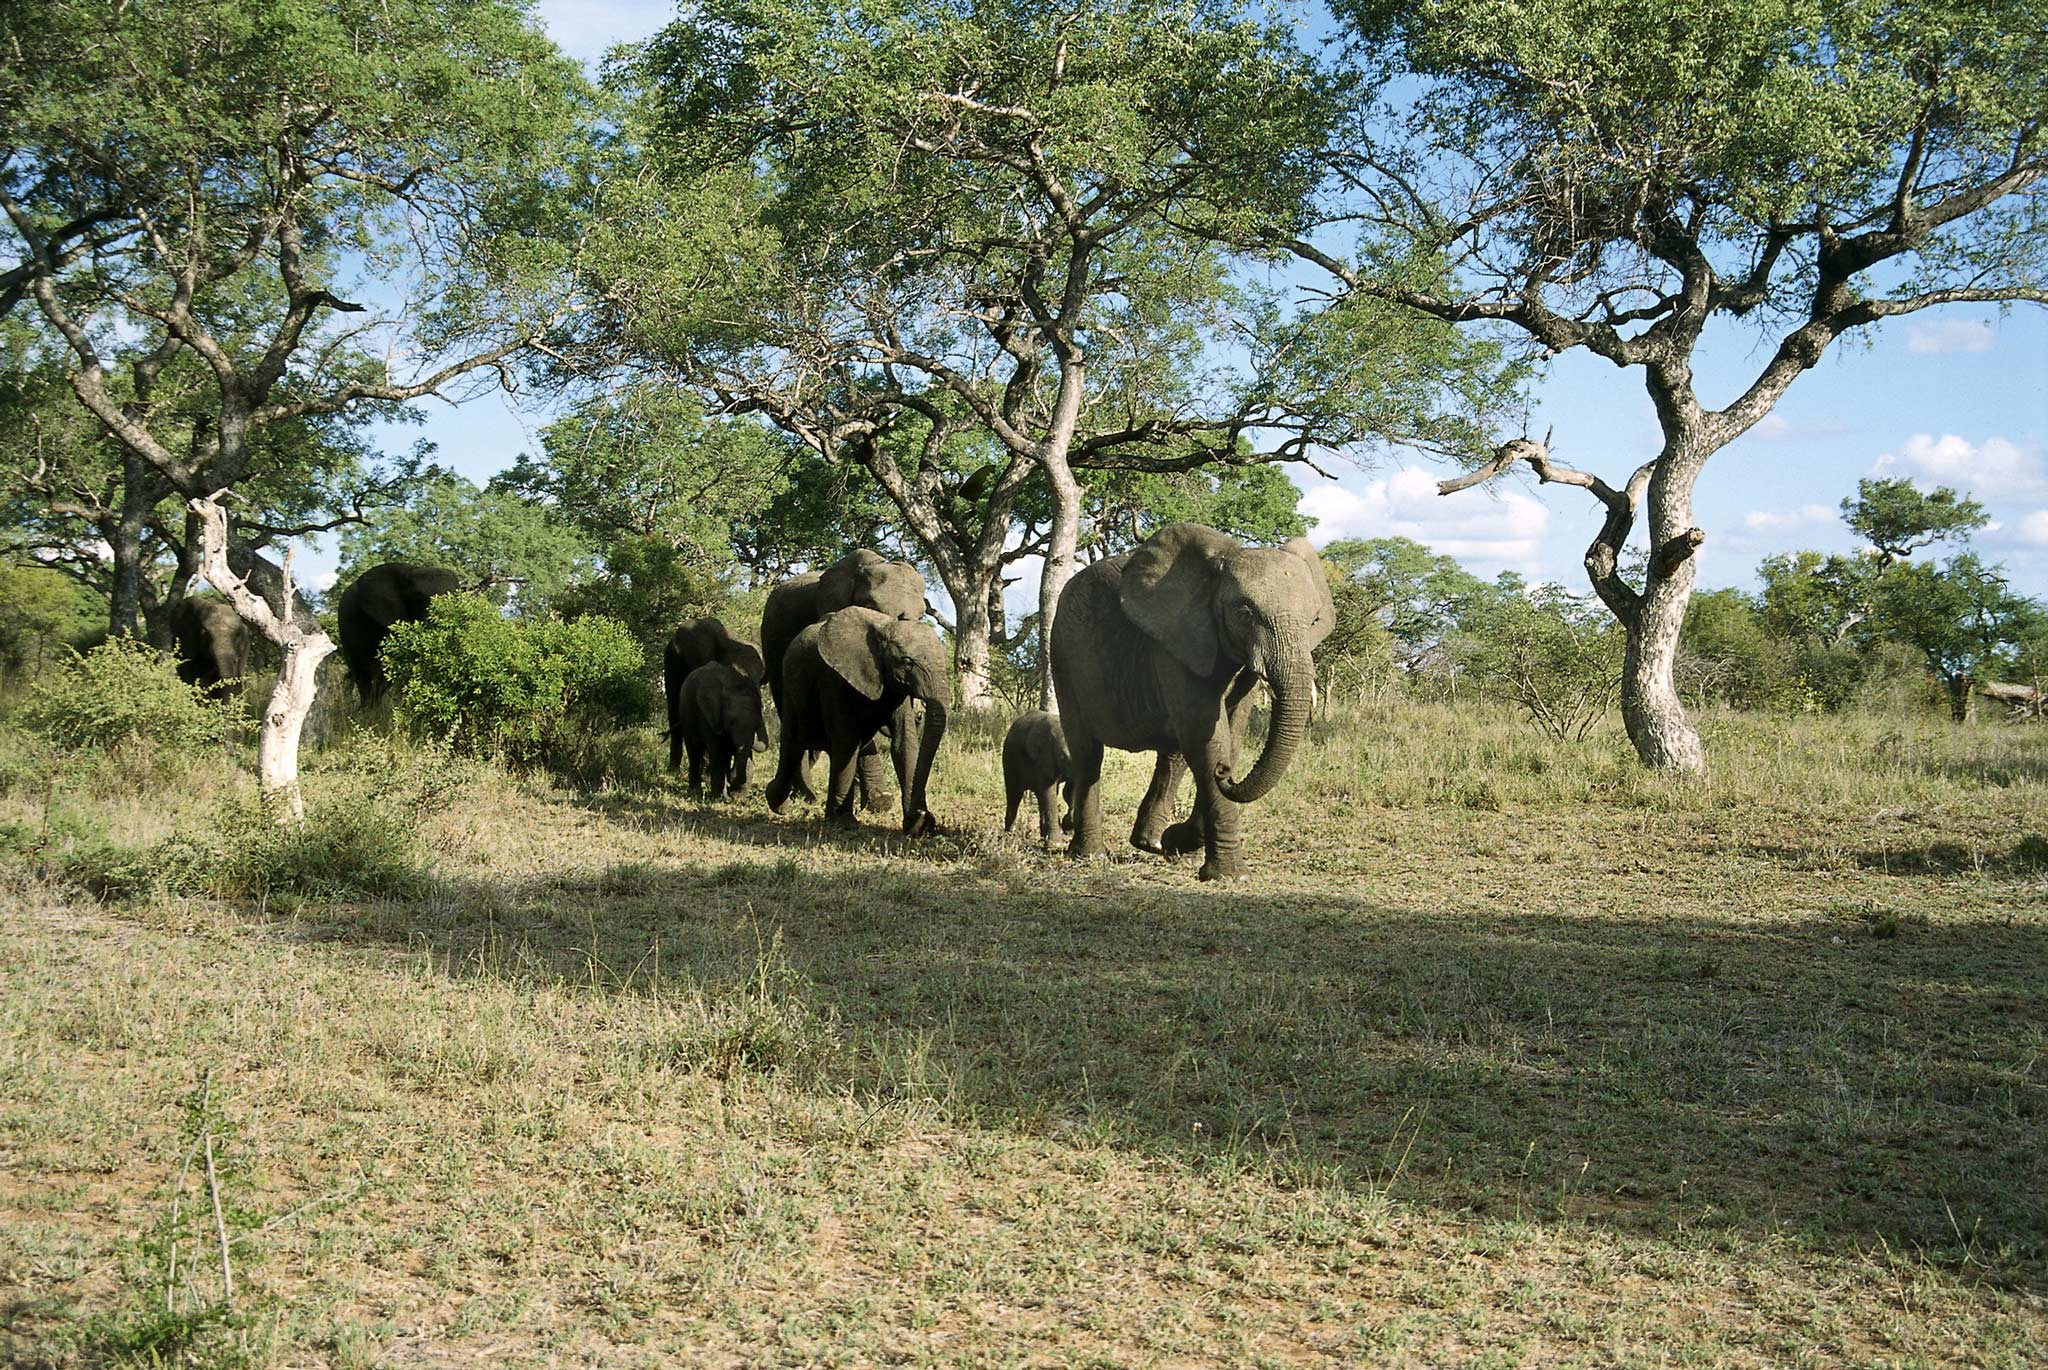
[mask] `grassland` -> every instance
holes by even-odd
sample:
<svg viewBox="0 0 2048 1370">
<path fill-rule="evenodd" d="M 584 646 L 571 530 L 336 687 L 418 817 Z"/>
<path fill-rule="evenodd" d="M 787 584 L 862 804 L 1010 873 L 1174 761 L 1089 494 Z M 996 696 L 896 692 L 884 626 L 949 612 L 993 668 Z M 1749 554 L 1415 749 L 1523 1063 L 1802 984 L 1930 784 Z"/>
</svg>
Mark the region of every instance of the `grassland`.
<svg viewBox="0 0 2048 1370">
<path fill-rule="evenodd" d="M 1002 833 L 994 731 L 956 727 L 933 781 L 945 835 L 918 842 L 765 814 L 758 798 L 700 807 L 657 778 L 578 793 L 364 741 L 326 756 L 309 776 L 316 830 L 343 833 L 293 881 L 237 898 L 85 893 L 46 846 L 0 866 L 0 1358 L 22 1363 L 791 1363 L 2041 1364 L 2048 1335 L 2048 734 L 1879 720 L 1707 719 L 1712 779 L 1673 782 L 1637 772 L 1615 734 L 1561 746 L 1492 711 L 1406 704 L 1319 726 L 1316 749 L 1248 822 L 1258 875 L 1221 889 L 1154 857 L 1075 864 Z M 215 764 L 166 787 L 57 797 L 129 848 L 218 842 L 206 792 L 247 778 Z M 237 1293 L 222 1319 L 209 1190 L 191 1156 L 212 1137 Z M 1127 825 L 1145 774 L 1138 758 L 1113 758 L 1107 822 Z M 419 848 L 360 819 L 411 801 L 426 814 Z M 0 809 L 25 832 L 45 820 L 45 795 L 15 793 Z M 367 836 L 396 874 L 343 879 Z M 307 892 L 331 861 L 342 895 Z M 183 1271 L 164 1289 L 170 1234 Z"/>
</svg>

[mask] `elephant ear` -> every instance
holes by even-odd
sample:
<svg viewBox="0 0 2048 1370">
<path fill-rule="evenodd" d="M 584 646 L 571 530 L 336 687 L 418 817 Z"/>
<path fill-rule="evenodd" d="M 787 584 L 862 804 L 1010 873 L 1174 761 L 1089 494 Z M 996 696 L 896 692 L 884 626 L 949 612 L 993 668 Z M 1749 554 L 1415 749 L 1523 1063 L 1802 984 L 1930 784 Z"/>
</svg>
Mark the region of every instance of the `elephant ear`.
<svg viewBox="0 0 2048 1370">
<path fill-rule="evenodd" d="M 1193 523 L 1174 523 L 1161 528 L 1129 556 L 1121 576 L 1121 604 L 1126 614 L 1195 675 L 1206 678 L 1217 670 L 1220 648 L 1214 605 L 1217 578 L 1225 559 L 1241 545 L 1213 529 Z"/>
<path fill-rule="evenodd" d="M 1335 626 L 1336 614 L 1329 572 L 1313 545 L 1305 537 L 1296 537 L 1283 544 L 1282 550 L 1304 561 L 1309 567 L 1318 596 L 1319 620 L 1309 633 L 1311 648 L 1324 639 Z"/>
<path fill-rule="evenodd" d="M 845 610 L 828 615 L 818 626 L 818 647 L 821 659 L 852 688 L 868 699 L 877 700 L 883 695 L 885 684 L 876 650 L 871 640 L 872 628 L 866 612 L 858 610 Z"/>
</svg>

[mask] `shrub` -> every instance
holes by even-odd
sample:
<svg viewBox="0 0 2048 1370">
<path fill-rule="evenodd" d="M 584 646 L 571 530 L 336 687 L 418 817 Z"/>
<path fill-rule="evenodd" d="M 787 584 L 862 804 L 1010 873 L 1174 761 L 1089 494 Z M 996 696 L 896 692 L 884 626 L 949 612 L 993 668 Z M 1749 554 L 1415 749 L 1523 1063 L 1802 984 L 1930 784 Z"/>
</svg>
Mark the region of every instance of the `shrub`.
<svg viewBox="0 0 2048 1370">
<path fill-rule="evenodd" d="M 1469 667 L 1479 679 L 1521 704 L 1538 727 L 1560 740 L 1582 741 L 1593 726 L 1617 701 L 1624 643 L 1619 627 L 1600 604 L 1577 598 L 1553 586 L 1543 586 L 1528 596 L 1513 596 L 1502 603 L 1469 645 Z"/>
<path fill-rule="evenodd" d="M 508 619 L 480 595 L 438 596 L 424 621 L 396 626 L 382 650 L 401 717 L 415 732 L 446 739 L 453 748 L 472 755 L 500 756 L 517 764 L 555 764 L 584 750 L 592 733 L 646 720 L 651 704 L 642 648 L 623 624 L 599 615 L 568 622 L 524 623 Z"/>
<path fill-rule="evenodd" d="M 209 698 L 203 690 L 179 680 L 171 663 L 148 644 L 129 638 L 111 638 L 88 652 L 76 655 L 59 670 L 55 679 L 35 686 L 18 719 L 24 727 L 65 751 L 107 753 L 145 748 L 188 754 L 224 743 L 233 717 L 229 706 Z"/>
</svg>

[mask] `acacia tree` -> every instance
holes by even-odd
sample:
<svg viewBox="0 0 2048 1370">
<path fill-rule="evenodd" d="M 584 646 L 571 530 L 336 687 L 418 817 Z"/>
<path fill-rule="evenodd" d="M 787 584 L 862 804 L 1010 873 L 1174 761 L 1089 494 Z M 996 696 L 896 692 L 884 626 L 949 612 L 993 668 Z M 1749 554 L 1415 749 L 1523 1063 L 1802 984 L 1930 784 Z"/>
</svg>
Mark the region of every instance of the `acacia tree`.
<svg viewBox="0 0 2048 1370">
<path fill-rule="evenodd" d="M 1282 237 L 1303 226 L 1340 100 L 1286 33 L 1221 0 L 1047 6 L 1015 0 L 929 0 L 848 6 L 816 0 L 711 0 L 647 45 L 634 75 L 646 95 L 650 161 L 639 231 L 622 231 L 608 283 L 632 342 L 731 409 L 761 413 L 831 461 L 859 463 L 891 501 L 952 595 L 969 702 L 986 698 L 988 614 L 1026 483 L 1042 483 L 1047 501 L 1038 623 L 1043 646 L 1081 537 L 1082 470 L 1186 470 L 1214 463 L 1305 458 L 1312 450 L 1397 436 L 1462 450 L 1475 442 L 1474 412 L 1499 396 L 1483 382 L 1454 391 L 1491 352 L 1367 302 L 1347 308 L 1349 328 L 1322 327 L 1287 287 L 1262 288 L 1254 261 L 1219 244 Z M 944 454 L 969 432 L 985 439 L 981 467 L 966 471 Z M 726 223 L 724 252 L 679 247 L 710 221 Z M 1382 347 L 1413 364 L 1377 365 Z"/>
<path fill-rule="evenodd" d="M 573 248 L 574 147 L 584 94 L 580 75 L 511 0 L 292 0 L 255 9 L 231 0 L 194 0 L 176 5 L 99 8 L 57 32 L 28 35 L 65 79 L 10 85 L 0 188 L 10 255 L 29 268 L 22 288 L 65 351 L 67 385 L 133 470 L 189 501 L 240 489 L 257 469 L 266 430 L 363 405 L 407 402 L 476 375 L 495 384 L 570 308 L 558 287 Z M 235 573 L 286 614 L 279 571 L 230 528 L 225 549 Z M 189 363 L 205 381 L 205 402 L 165 411 L 156 401 L 170 367 Z M 88 242 L 71 235 L 83 185 L 100 208 Z M 137 129 L 147 156 L 128 157 Z M 364 363 L 373 343 L 386 357 Z"/>
<path fill-rule="evenodd" d="M 1675 6 L 1499 5 L 1487 0 L 1338 0 L 1357 40 L 1358 69 L 1378 82 L 1343 168 L 1365 236 L 1361 270 L 1308 241 L 1298 249 L 1366 293 L 1447 321 L 1517 331 L 1551 354 L 1578 347 L 1641 375 L 1663 434 L 1659 449 L 1617 483 L 1561 465 L 1537 442 L 1511 442 L 1477 472 L 1442 484 L 1448 495 L 1526 461 L 1540 479 L 1585 487 L 1607 510 L 1585 562 L 1594 589 L 1628 634 L 1622 697 L 1627 732 L 1647 766 L 1702 771 L 1705 755 L 1673 685 L 1673 661 L 1703 535 L 1691 516 L 1694 485 L 1710 457 L 1759 421 L 1837 338 L 1888 319 L 1945 304 L 2048 300 L 2048 236 L 2041 223 L 2048 30 L 2038 0 L 1936 0 L 1908 5 L 1857 0 L 1711 0 Z M 1694 382 L 1698 351 L 1716 320 L 1755 326 L 1765 359 L 1725 402 L 1703 399 Z M 1639 585 L 1621 573 L 1620 552 L 1646 503 L 1650 554 Z"/>
</svg>

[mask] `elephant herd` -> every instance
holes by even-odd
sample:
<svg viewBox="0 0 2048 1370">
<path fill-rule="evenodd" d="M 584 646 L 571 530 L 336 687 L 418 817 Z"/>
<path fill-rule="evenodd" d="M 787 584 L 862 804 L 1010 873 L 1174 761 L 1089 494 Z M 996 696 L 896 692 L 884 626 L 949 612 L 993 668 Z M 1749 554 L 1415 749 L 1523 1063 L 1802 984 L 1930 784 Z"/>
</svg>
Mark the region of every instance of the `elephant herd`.
<svg viewBox="0 0 2048 1370">
<path fill-rule="evenodd" d="M 1002 747 L 1008 829 L 1027 793 L 1039 802 L 1041 840 L 1051 843 L 1060 793 L 1068 799 L 1072 855 L 1093 856 L 1103 849 L 1100 784 L 1105 748 L 1156 754 L 1153 772 L 1130 835 L 1133 847 L 1160 855 L 1204 853 L 1198 875 L 1205 880 L 1242 874 L 1241 808 L 1272 791 L 1305 740 L 1312 693 L 1311 653 L 1334 626 L 1334 607 L 1322 563 L 1306 539 L 1255 549 L 1203 525 L 1165 525 L 1129 554 L 1095 562 L 1076 573 L 1061 593 L 1051 635 L 1052 675 L 1060 713 L 1028 712 L 1013 723 Z M 761 691 L 766 688 L 780 720 L 780 747 L 766 800 L 779 814 L 793 795 L 813 799 L 807 763 L 821 753 L 827 760 L 826 814 L 841 822 L 888 804 L 889 754 L 908 835 L 936 828 L 926 797 L 933 760 L 947 729 L 951 692 L 947 650 L 926 623 L 925 580 L 916 568 L 863 549 L 776 587 L 767 597 L 757 649 L 708 616 L 681 624 L 663 652 L 671 771 L 688 758 L 691 791 L 721 797 L 746 786 L 751 753 L 769 746 Z M 338 606 L 341 651 L 358 692 L 373 701 L 387 688 L 377 650 L 394 624 L 422 617 L 431 598 L 459 587 L 453 572 L 387 563 L 364 573 L 343 593 Z M 244 673 L 218 601 L 189 601 L 178 627 L 181 673 L 206 684 Z M 1248 771 L 1238 765 L 1255 687 L 1263 681 L 1271 692 L 1265 743 Z M 1176 792 L 1190 770 L 1197 794 L 1189 816 L 1175 819 Z"/>
<path fill-rule="evenodd" d="M 1007 829 L 1013 829 L 1024 794 L 1039 802 L 1041 840 L 1050 844 L 1059 794 L 1067 796 L 1074 856 L 1101 852 L 1100 778 L 1106 748 L 1155 753 L 1154 771 L 1130 835 L 1132 846 L 1161 855 L 1203 853 L 1202 880 L 1242 874 L 1241 808 L 1267 795 L 1284 775 L 1306 736 L 1313 689 L 1312 652 L 1334 626 L 1334 605 L 1321 561 L 1305 538 L 1274 548 L 1250 548 L 1211 528 L 1184 523 L 1165 526 L 1130 553 L 1086 566 L 1062 591 L 1052 634 L 1052 673 L 1061 714 L 1029 712 L 1013 722 L 1003 745 Z M 950 688 L 944 648 L 922 619 L 925 587 L 916 568 L 858 550 L 824 571 L 799 577 L 770 592 L 758 652 L 730 638 L 717 620 L 697 620 L 679 630 L 667 653 L 673 769 L 688 750 L 693 790 L 708 762 L 714 794 L 745 781 L 745 748 L 765 744 L 757 692 L 750 707 L 741 681 L 767 686 L 782 721 L 779 762 L 766 799 L 778 814 L 793 793 L 811 794 L 804 772 L 809 755 L 828 757 L 827 815 L 851 820 L 857 801 L 878 808 L 883 784 L 878 739 L 888 736 L 908 834 L 934 827 L 925 794 L 933 757 L 945 732 Z M 1248 771 L 1238 765 L 1255 687 L 1263 681 L 1272 696 L 1266 742 Z M 1191 769 L 1197 791 L 1192 813 L 1175 821 L 1176 791 Z"/>
</svg>

